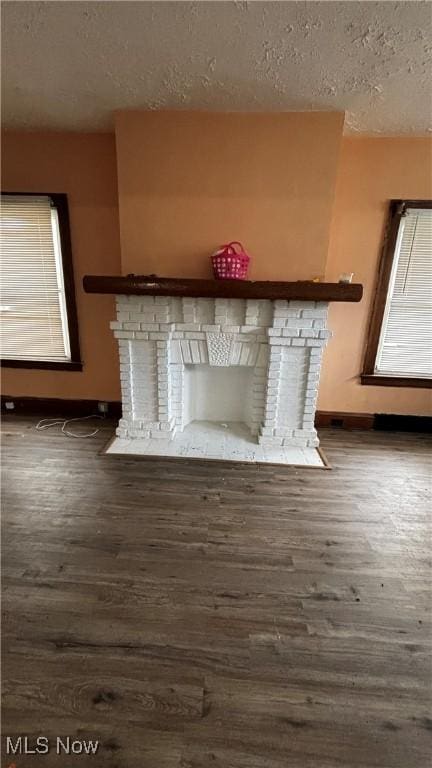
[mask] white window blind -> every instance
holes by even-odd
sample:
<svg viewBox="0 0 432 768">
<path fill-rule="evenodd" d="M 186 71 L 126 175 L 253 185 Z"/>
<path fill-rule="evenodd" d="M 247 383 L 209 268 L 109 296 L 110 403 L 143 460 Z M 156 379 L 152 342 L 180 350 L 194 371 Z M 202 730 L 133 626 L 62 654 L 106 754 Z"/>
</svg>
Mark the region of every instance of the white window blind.
<svg viewBox="0 0 432 768">
<path fill-rule="evenodd" d="M 2 359 L 53 361 L 70 361 L 70 350 L 62 265 L 60 239 L 57 212 L 48 196 L 16 195 L 1 195 L 1 332 L 0 339 Z"/>
<path fill-rule="evenodd" d="M 376 360 L 375 372 L 386 375 L 399 375 L 426 378 L 432 376 L 432 209 L 408 208 L 401 219 L 384 315 Z"/>
</svg>

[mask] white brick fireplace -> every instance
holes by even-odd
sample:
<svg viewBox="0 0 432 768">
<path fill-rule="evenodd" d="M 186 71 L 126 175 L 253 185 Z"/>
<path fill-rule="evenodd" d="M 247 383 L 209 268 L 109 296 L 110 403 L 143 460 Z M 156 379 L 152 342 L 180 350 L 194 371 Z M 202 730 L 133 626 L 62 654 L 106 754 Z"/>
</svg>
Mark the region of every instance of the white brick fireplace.
<svg viewBox="0 0 432 768">
<path fill-rule="evenodd" d="M 318 445 L 314 419 L 322 353 L 330 333 L 326 327 L 328 302 L 227 298 L 201 298 L 142 295 L 118 295 L 117 300 L 117 320 L 110 325 L 119 344 L 123 413 L 117 432 L 118 438 L 147 439 L 157 455 L 160 440 L 170 440 L 174 446 L 189 425 L 201 422 L 218 424 L 229 430 L 232 424 L 241 424 L 249 436 L 249 442 L 272 448 L 293 446 L 312 448 Z"/>
</svg>

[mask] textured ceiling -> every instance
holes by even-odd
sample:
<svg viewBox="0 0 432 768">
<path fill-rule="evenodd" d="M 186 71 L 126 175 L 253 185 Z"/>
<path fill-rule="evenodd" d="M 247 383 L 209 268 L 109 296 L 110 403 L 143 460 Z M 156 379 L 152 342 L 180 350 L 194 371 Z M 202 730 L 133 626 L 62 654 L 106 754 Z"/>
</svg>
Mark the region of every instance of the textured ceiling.
<svg viewBox="0 0 432 768">
<path fill-rule="evenodd" d="M 4 2 L 2 6 L 3 26 L 3 122 L 7 127 L 88 130 L 111 129 L 114 110 L 122 108 L 164 109 L 197 109 L 231 111 L 292 110 L 346 110 L 346 131 L 391 134 L 423 134 L 431 129 L 431 5 L 423 2 L 135 2 L 124 0 L 113 2 Z"/>
</svg>

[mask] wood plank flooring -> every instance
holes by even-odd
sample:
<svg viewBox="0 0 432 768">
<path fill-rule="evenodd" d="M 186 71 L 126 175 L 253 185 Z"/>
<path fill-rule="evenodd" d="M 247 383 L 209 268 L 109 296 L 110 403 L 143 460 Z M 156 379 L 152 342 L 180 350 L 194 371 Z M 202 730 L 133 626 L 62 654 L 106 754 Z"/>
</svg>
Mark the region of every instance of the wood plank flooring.
<svg viewBox="0 0 432 768">
<path fill-rule="evenodd" d="M 431 673 L 431 444 L 427 436 L 322 430 L 322 444 L 334 468 L 326 470 L 112 457 L 97 454 L 113 430 L 109 422 L 93 440 L 71 440 L 55 432 L 36 433 L 33 419 L 6 416 L 3 422 L 3 765 L 16 767 L 111 768 L 430 768 L 432 752 Z M 5 758 L 5 735 L 89 738 L 101 741 L 95 756 L 26 755 Z"/>
</svg>

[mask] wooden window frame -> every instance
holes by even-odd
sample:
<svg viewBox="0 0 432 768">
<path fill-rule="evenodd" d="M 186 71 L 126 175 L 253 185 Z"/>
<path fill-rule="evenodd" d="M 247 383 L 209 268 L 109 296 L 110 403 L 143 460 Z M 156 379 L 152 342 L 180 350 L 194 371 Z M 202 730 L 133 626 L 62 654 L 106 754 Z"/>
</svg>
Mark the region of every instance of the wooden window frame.
<svg viewBox="0 0 432 768">
<path fill-rule="evenodd" d="M 395 249 L 401 220 L 407 208 L 417 208 L 432 209 L 432 200 L 390 200 L 389 212 L 383 247 L 379 266 L 375 292 L 373 300 L 362 373 L 360 377 L 361 384 L 365 385 L 399 387 L 426 388 L 432 388 L 432 379 L 418 377 L 398 376 L 375 373 L 375 366 L 382 325 L 387 299 L 390 278 L 395 256 Z"/>
<path fill-rule="evenodd" d="M 63 276 L 71 358 L 70 361 L 60 361 L 13 359 L 0 359 L 1 367 L 16 368 L 73 371 L 82 371 L 83 366 L 80 353 L 78 321 L 75 292 L 69 215 L 67 194 L 63 193 L 35 192 L 10 192 L 2 191 L 1 195 L 28 196 L 42 196 L 50 198 L 57 211 L 60 241 Z"/>
</svg>

